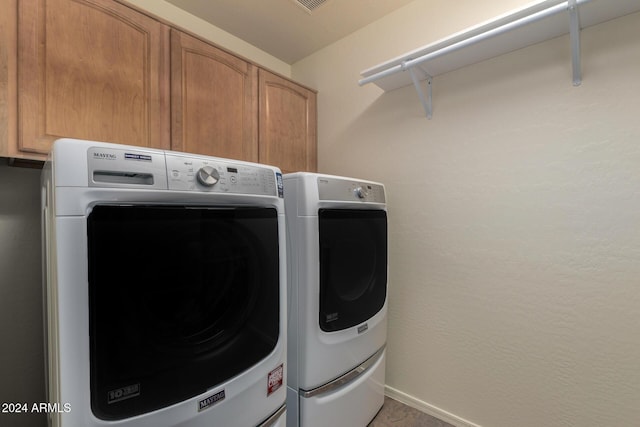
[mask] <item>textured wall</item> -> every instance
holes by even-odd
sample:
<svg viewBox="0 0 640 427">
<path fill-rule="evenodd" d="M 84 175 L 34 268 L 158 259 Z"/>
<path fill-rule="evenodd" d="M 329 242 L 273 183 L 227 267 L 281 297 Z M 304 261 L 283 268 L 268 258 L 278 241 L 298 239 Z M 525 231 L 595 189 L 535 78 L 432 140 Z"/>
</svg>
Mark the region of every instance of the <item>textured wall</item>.
<svg viewBox="0 0 640 427">
<path fill-rule="evenodd" d="M 559 38 L 434 78 L 434 117 L 428 122 L 412 86 L 384 94 L 376 86 L 357 87 L 359 71 L 527 2 L 417 1 L 294 65 L 292 77 L 319 89 L 319 167 L 324 172 L 384 181 L 389 194 L 390 242 L 389 324 L 387 378 L 388 393 L 461 426 L 508 427 L 571 426 L 588 427 L 640 425 L 640 334 L 636 331 L 640 320 L 640 82 L 640 14 L 631 15 L 582 31 L 583 85 L 572 87 L 568 36 Z"/>
<path fill-rule="evenodd" d="M 30 412 L 33 404 L 45 401 L 43 341 L 40 231 L 40 170 L 8 167 L 6 159 L 0 159 L 0 341 L 0 403 L 27 403 L 29 412 L 25 414 L 5 413 L 0 412 L 0 426 L 15 427 L 39 427 L 47 425 L 45 415 Z"/>
</svg>

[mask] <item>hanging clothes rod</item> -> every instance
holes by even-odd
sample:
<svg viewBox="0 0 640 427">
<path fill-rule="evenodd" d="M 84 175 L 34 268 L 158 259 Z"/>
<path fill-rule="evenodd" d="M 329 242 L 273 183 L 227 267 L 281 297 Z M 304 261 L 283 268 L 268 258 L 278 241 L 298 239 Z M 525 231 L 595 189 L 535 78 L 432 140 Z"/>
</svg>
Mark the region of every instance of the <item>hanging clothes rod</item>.
<svg viewBox="0 0 640 427">
<path fill-rule="evenodd" d="M 361 79 L 358 82 L 360 86 L 367 84 L 400 72 L 405 71 L 415 66 L 467 47 L 527 25 L 568 10 L 572 7 L 571 2 L 575 3 L 574 9 L 577 9 L 577 5 L 586 3 L 593 0 L 573 0 L 569 1 L 564 1 L 544 9 L 506 23 L 494 28 L 489 28 L 485 31 L 436 50 L 419 56 L 415 58 L 408 57 L 399 64 Z M 486 24 L 489 27 L 493 24 Z M 569 20 L 567 24 L 569 27 Z"/>
<path fill-rule="evenodd" d="M 583 78 L 580 68 L 580 20 L 578 14 L 578 5 L 588 3 L 595 0 L 570 0 L 566 1 L 552 0 L 547 0 L 508 16 L 502 17 L 488 23 L 451 37 L 450 41 L 444 40 L 387 62 L 386 69 L 384 64 L 363 72 L 364 77 L 357 82 L 360 86 L 377 81 L 401 72 L 408 71 L 428 117 L 431 118 L 431 88 L 432 80 L 429 70 L 425 68 L 427 62 L 481 43 L 563 12 L 568 12 L 566 27 L 570 35 L 571 40 L 573 75 L 573 85 L 579 86 Z M 425 96 L 419 83 L 416 70 L 420 72 L 421 80 L 427 79 L 428 94 Z"/>
</svg>

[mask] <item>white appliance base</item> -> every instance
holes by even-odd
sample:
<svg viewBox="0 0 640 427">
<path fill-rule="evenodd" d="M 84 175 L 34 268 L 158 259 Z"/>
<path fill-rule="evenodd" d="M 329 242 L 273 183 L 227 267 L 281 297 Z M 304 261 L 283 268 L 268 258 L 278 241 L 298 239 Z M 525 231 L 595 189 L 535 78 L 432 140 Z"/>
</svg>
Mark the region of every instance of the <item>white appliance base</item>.
<svg viewBox="0 0 640 427">
<path fill-rule="evenodd" d="M 308 398 L 299 395 L 299 427 L 315 427 L 338 426 L 365 427 L 375 416 L 382 406 L 384 401 L 384 387 L 386 352 L 384 349 L 382 355 L 373 366 L 353 381 L 333 391 Z"/>
<path fill-rule="evenodd" d="M 286 407 L 284 404 L 279 410 L 270 417 L 263 423 L 257 427 L 286 427 L 286 417 L 287 419 Z"/>
</svg>

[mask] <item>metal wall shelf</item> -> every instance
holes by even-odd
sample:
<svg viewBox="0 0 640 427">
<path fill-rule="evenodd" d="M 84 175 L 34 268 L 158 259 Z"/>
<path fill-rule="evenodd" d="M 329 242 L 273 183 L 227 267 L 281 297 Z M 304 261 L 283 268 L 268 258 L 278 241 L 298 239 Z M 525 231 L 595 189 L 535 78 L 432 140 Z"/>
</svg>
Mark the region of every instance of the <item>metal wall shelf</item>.
<svg viewBox="0 0 640 427">
<path fill-rule="evenodd" d="M 432 117 L 431 93 L 432 78 L 438 75 L 569 33 L 572 51 L 573 85 L 581 84 L 580 54 L 580 29 L 635 12 L 640 11 L 640 0 L 544 0 L 457 33 L 449 37 L 410 52 L 361 72 L 360 85 L 374 83 L 385 91 L 389 91 L 412 84 L 415 86 L 428 118 Z M 426 81 L 426 95 L 421 86 L 421 81 Z"/>
</svg>

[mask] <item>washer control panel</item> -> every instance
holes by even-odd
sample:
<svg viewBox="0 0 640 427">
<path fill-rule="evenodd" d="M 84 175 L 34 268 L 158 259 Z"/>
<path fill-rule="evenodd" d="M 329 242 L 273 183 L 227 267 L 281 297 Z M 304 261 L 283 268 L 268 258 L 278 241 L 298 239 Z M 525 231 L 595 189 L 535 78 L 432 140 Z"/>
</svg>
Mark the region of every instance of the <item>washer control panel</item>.
<svg viewBox="0 0 640 427">
<path fill-rule="evenodd" d="M 321 176 L 317 179 L 319 199 L 322 200 L 348 201 L 356 201 L 380 203 L 385 203 L 385 198 L 384 185 L 365 181 L 359 181 L 327 176 Z"/>
<path fill-rule="evenodd" d="M 277 168 L 244 162 L 158 150 L 148 150 L 125 146 L 112 147 L 104 145 L 90 147 L 87 152 L 88 172 L 88 185 L 94 187 L 127 188 L 148 188 L 179 191 L 186 191 L 261 195 L 283 197 L 282 175 Z"/>
<path fill-rule="evenodd" d="M 255 194 L 272 196 L 279 195 L 276 175 L 272 169 L 264 167 L 249 165 L 213 158 L 177 155 L 166 153 L 166 160 L 169 190 L 218 192 L 222 193 Z"/>
</svg>

